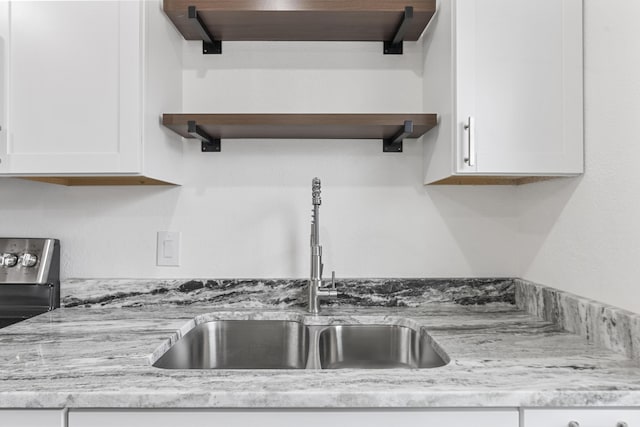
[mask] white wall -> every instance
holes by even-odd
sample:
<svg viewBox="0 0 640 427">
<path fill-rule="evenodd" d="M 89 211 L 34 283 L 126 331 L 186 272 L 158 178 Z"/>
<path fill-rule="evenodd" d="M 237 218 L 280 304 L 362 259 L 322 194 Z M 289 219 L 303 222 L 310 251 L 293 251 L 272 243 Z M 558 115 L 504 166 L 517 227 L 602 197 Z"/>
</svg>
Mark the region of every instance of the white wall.
<svg viewBox="0 0 640 427">
<path fill-rule="evenodd" d="M 222 141 L 222 154 L 200 153 L 197 142 L 188 142 L 185 157 L 187 174 L 184 186 L 175 188 L 62 187 L 10 179 L 0 179 L 0 235 L 53 236 L 63 241 L 63 277 L 212 277 L 305 277 L 309 274 L 310 186 L 313 176 L 322 178 L 321 236 L 327 273 L 334 268 L 338 277 L 400 277 L 513 276 L 519 274 L 514 254 L 517 219 L 515 188 L 443 187 L 425 188 L 422 184 L 422 143 L 406 140 L 404 154 L 382 154 L 381 141 Z M 422 47 L 408 44 L 404 56 L 383 56 L 381 43 L 223 43 L 224 55 L 202 57 L 198 42 L 189 42 L 185 51 L 184 112 L 422 112 Z M 160 230 L 182 231 L 182 263 L 180 267 L 155 267 L 156 232 Z"/>
<path fill-rule="evenodd" d="M 562 179 L 515 188 L 479 187 L 422 187 L 422 145 L 408 141 L 403 155 L 382 154 L 379 141 L 224 141 L 222 154 L 200 154 L 195 143 L 188 144 L 185 161 L 188 173 L 183 187 L 100 187 L 70 188 L 11 179 L 0 179 L 0 236 L 51 236 L 61 239 L 63 247 L 63 277 L 301 277 L 308 275 L 308 244 L 311 177 L 323 178 L 322 234 L 327 270 L 336 269 L 339 277 L 518 276 L 640 312 L 639 284 L 640 270 L 640 180 L 636 175 L 640 149 L 637 126 L 640 115 L 640 26 L 640 3 L 635 0 L 585 0 L 586 174 L 579 178 Z M 222 57 L 201 57 L 198 43 L 189 43 L 185 53 L 184 94 L 185 111 L 240 112 L 395 112 L 421 110 L 421 48 L 414 45 L 403 57 L 382 57 L 379 44 L 306 44 L 226 43 Z M 181 267 L 155 267 L 155 240 L 158 229 L 183 232 Z"/>
<path fill-rule="evenodd" d="M 640 313 L 640 179 L 638 172 L 640 153 L 640 34 L 640 3 L 636 0 L 585 0 L 585 128 L 586 174 L 579 178 L 552 181 L 522 187 L 518 194 L 521 215 L 520 228 L 520 271 L 524 278 L 586 296 Z"/>
</svg>

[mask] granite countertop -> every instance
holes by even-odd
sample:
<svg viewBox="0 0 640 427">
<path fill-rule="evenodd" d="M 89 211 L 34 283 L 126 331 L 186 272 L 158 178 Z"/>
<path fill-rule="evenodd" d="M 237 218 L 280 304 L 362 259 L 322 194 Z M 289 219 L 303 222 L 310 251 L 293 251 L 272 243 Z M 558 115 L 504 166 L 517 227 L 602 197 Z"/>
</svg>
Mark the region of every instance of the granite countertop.
<svg viewBox="0 0 640 427">
<path fill-rule="evenodd" d="M 640 322 L 639 316 L 517 279 L 352 279 L 339 282 L 340 298 L 324 306 L 321 317 L 311 317 L 304 312 L 304 280 L 70 280 L 63 283 L 62 308 L 0 330 L 0 408 L 190 408 L 273 407 L 281 408 L 326 407 L 504 407 L 640 406 L 640 364 L 638 360 L 637 326 Z M 350 370 L 169 370 L 150 366 L 171 343 L 199 322 L 215 319 L 297 319 L 313 324 L 358 323 L 402 324 L 427 330 L 435 342 L 451 359 L 446 366 L 432 369 Z M 567 333 L 562 327 L 575 329 L 578 334 Z"/>
<path fill-rule="evenodd" d="M 180 330 L 189 330 L 187 324 L 198 315 L 203 320 L 218 318 L 297 318 L 307 316 L 301 308 L 249 309 L 214 308 L 204 302 L 187 305 L 146 305 L 139 307 L 87 307 L 63 308 L 0 330 L 0 407 L 54 408 L 121 407 L 135 408 L 254 407 L 460 407 L 622 406 L 640 405 L 640 370 L 636 361 L 593 344 L 552 324 L 525 313 L 512 304 L 500 302 L 477 305 L 434 302 L 420 307 L 332 307 L 324 309 L 321 322 L 384 323 L 409 323 L 426 328 L 437 344 L 447 352 L 451 360 L 447 366 L 431 369 L 350 370 L 169 370 L 152 367 L 153 354 Z"/>
</svg>

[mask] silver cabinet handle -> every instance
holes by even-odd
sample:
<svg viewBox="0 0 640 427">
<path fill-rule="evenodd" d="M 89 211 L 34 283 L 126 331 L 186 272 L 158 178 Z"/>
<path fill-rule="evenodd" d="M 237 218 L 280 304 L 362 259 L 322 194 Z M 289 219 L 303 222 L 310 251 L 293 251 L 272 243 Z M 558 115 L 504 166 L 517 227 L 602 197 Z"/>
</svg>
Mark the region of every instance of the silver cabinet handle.
<svg viewBox="0 0 640 427">
<path fill-rule="evenodd" d="M 464 126 L 464 128 L 467 132 L 467 157 L 464 158 L 464 162 L 469 166 L 475 166 L 475 133 L 474 118 L 471 116 L 469 116 L 467 122 Z M 572 427 L 579 427 L 577 426 L 569 426 Z"/>
</svg>

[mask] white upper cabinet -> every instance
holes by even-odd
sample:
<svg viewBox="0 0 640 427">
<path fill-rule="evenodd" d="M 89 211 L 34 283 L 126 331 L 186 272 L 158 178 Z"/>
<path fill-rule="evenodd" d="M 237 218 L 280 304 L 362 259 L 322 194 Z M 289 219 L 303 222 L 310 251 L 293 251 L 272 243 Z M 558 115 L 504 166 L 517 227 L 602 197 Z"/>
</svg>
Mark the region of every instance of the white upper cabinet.
<svg viewBox="0 0 640 427">
<path fill-rule="evenodd" d="M 0 172 L 5 171 L 3 163 L 5 159 L 2 154 L 7 152 L 7 106 L 8 102 L 7 98 L 8 92 L 8 46 L 9 24 L 9 5 L 8 1 L 0 0 Z"/>
<path fill-rule="evenodd" d="M 2 19 L 3 70 L 6 75 L 3 89 L 7 99 L 2 125 L 6 140 L 1 152 L 0 174 L 12 176 L 29 177 L 67 184 L 116 183 L 175 183 L 179 181 L 182 145 L 179 139 L 160 126 L 159 117 L 163 111 L 181 111 L 181 38 L 161 10 L 160 2 L 112 1 L 43 2 L 15 1 L 8 4 Z"/>
<path fill-rule="evenodd" d="M 425 135 L 425 183 L 450 183 L 454 184 L 497 183 L 513 184 L 527 182 L 538 177 L 576 175 L 583 172 L 583 74 L 582 47 L 582 0 L 440 0 L 435 16 L 423 36 L 425 45 L 424 95 L 425 111 L 437 111 L 440 116 L 440 126 Z"/>
</svg>

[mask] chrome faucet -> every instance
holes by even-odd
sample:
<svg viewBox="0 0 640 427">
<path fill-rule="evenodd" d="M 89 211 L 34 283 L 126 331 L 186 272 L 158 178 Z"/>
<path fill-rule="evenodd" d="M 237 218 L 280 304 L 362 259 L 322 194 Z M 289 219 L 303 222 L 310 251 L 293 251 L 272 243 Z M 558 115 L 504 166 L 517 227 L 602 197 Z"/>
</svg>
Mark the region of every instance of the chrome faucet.
<svg viewBox="0 0 640 427">
<path fill-rule="evenodd" d="M 321 192 L 321 180 L 317 177 L 312 180 L 312 197 L 313 209 L 310 240 L 311 250 L 311 274 L 308 287 L 308 312 L 315 314 L 319 314 L 319 304 L 322 299 L 326 299 L 337 298 L 337 292 L 335 286 L 335 271 L 332 273 L 331 286 L 323 286 L 322 273 L 323 273 L 322 252 L 322 248 L 319 243 L 319 209 L 321 202 L 320 194 Z"/>
</svg>

